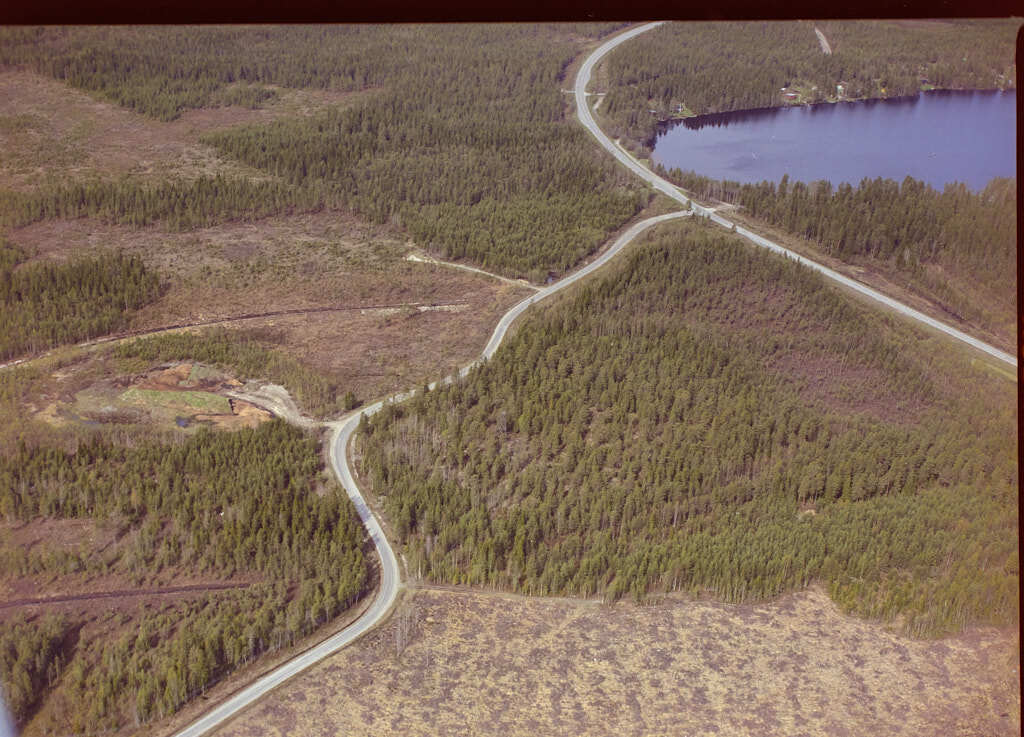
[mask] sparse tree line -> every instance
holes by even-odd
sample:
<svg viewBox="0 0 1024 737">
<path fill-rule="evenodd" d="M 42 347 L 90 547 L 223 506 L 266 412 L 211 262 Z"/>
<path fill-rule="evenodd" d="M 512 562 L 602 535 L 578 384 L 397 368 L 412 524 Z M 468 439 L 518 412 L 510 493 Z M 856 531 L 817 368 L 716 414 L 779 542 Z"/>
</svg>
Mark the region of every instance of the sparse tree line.
<svg viewBox="0 0 1024 737">
<path fill-rule="evenodd" d="M 935 389 L 933 374 L 912 347 L 916 339 L 883 327 L 881 319 L 847 303 L 810 271 L 749 250 L 735 239 L 696 224 L 641 247 L 622 268 L 530 318 L 487 364 L 451 386 L 420 394 L 365 421 L 359 436 L 362 473 L 383 504 L 414 572 L 437 582 L 465 583 L 533 594 L 644 598 L 655 591 L 707 591 L 730 602 L 763 599 L 822 580 L 842 607 L 876 618 L 906 617 L 907 630 L 920 635 L 947 632 L 974 623 L 1010 624 L 1018 620 L 1014 408 L 951 398 Z M 835 367 L 872 378 L 868 389 L 836 387 L 833 402 L 852 404 L 844 410 L 804 396 L 807 380 L 782 368 L 787 362 Z M 897 423 L 857 411 L 865 401 L 904 404 L 910 414 Z"/>
<path fill-rule="evenodd" d="M 765 22 L 670 23 L 642 35 L 612 52 L 605 64 L 608 76 L 608 92 L 600 112 L 609 119 L 613 133 L 642 142 L 652 142 L 658 121 L 684 114 L 703 114 L 784 105 L 783 88 L 798 91 L 806 103 L 838 98 L 837 84 L 844 84 L 843 98 L 866 98 L 916 95 L 922 88 L 1005 89 L 1015 86 L 1015 39 L 1020 22 L 1008 20 L 963 20 L 910 25 L 889 21 Z M 821 28 L 830 42 L 832 55 L 823 55 L 813 27 Z"/>
<path fill-rule="evenodd" d="M 65 263 L 40 262 L 22 265 L 27 255 L 17 246 L 0 239 L 0 360 L 30 352 L 35 353 L 58 345 L 76 342 L 113 332 L 126 326 L 133 311 L 158 298 L 162 291 L 159 277 L 147 269 L 138 258 L 117 253 L 109 253 L 94 257 L 81 257 Z"/>
<path fill-rule="evenodd" d="M 864 180 L 855 188 L 845 182 L 834 189 L 829 182 L 790 182 L 787 175 L 778 183 L 745 184 L 713 180 L 695 173 L 660 169 L 661 173 L 699 198 L 720 200 L 741 206 L 744 212 L 812 242 L 825 253 L 847 261 L 877 264 L 901 274 L 919 291 L 938 300 L 956 315 L 990 327 L 1009 323 L 1016 304 L 1015 266 L 1017 237 L 1017 205 L 1016 178 L 994 178 L 981 193 L 973 193 L 960 183 L 946 186 L 941 192 L 909 176 L 901 183 L 885 179 Z M 987 293 L 1002 309 L 1001 315 L 990 315 L 974 296 L 963 292 L 961 280 Z M 935 274 L 927 265 L 941 265 L 955 280 Z"/>
<path fill-rule="evenodd" d="M 105 638 L 50 648 L 44 662 L 3 655 L 1 676 L 8 691 L 32 684 L 31 699 L 20 696 L 15 717 L 23 721 L 43 698 L 54 699 L 45 712 L 53 727 L 76 732 L 136 724 L 168 715 L 225 674 L 263 653 L 289 644 L 351 605 L 367 589 L 369 573 L 363 556 L 364 530 L 348 498 L 322 476 L 316 440 L 278 420 L 256 428 L 229 433 L 202 432 L 176 444 L 140 440 L 133 448 L 113 444 L 98 435 L 80 441 L 74 454 L 54 447 L 21 445 L 12 455 L 0 456 L 0 512 L 8 521 L 48 518 L 107 520 L 131 541 L 107 551 L 93 561 L 97 573 L 127 575 L 135 585 L 157 585 L 184 572 L 222 578 L 254 573 L 266 582 L 244 591 L 217 593 L 143 616 L 137 628 L 114 641 Z M 0 626 L 0 656 L 3 643 L 21 638 L 50 642 L 77 626 L 72 616 L 57 625 L 46 617 Z"/>
</svg>

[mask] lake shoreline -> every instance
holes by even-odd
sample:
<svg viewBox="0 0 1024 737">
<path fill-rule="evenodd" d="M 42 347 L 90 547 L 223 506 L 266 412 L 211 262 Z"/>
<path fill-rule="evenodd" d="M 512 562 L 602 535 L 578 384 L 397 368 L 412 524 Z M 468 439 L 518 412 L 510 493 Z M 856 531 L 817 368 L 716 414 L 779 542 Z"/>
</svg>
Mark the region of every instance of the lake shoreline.
<svg viewBox="0 0 1024 737">
<path fill-rule="evenodd" d="M 651 161 L 668 169 L 691 170 L 712 179 L 751 183 L 780 180 L 785 173 L 793 181 L 830 180 L 834 186 L 878 177 L 900 181 L 907 175 L 940 191 L 954 181 L 964 182 L 973 192 L 981 191 L 993 177 L 1015 177 L 1016 90 L 939 90 L 923 91 L 913 95 L 840 101 L 854 104 L 820 103 L 778 106 L 708 114 L 659 124 L 656 138 L 649 144 Z"/>
<path fill-rule="evenodd" d="M 678 126 L 697 129 L 718 121 L 739 120 L 748 115 L 761 115 L 793 109 L 805 109 L 851 103 L 870 103 L 905 102 L 918 99 L 928 95 L 1016 94 L 1016 87 L 1002 88 L 937 88 L 920 91 L 913 95 L 896 95 L 883 97 L 831 98 L 819 101 L 807 102 L 787 102 L 777 105 L 753 108 L 744 108 L 733 110 L 669 118 L 655 122 L 654 131 L 642 144 L 648 156 L 653 153 L 658 138 Z"/>
</svg>

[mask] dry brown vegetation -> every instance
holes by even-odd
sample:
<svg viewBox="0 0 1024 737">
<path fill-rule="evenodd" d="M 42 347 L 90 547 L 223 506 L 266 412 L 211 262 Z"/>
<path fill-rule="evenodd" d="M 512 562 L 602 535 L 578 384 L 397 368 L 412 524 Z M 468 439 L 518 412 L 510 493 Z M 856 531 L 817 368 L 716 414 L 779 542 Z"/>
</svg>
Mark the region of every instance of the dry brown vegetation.
<svg viewBox="0 0 1024 737">
<path fill-rule="evenodd" d="M 742 606 L 672 597 L 650 606 L 621 603 L 611 606 L 582 600 L 528 598 L 463 591 L 419 590 L 403 603 L 388 625 L 293 680 L 218 732 L 225 737 L 285 735 L 609 735 L 723 734 L 734 735 L 1013 735 L 1021 730 L 1017 634 L 988 628 L 937 641 L 908 640 L 870 622 L 841 615 L 825 593 L 813 589 L 762 605 Z M 396 655 L 396 632 L 403 622 L 410 635 L 402 655 Z"/>
<path fill-rule="evenodd" d="M 374 226 L 345 212 L 329 212 L 271 218 L 251 223 L 235 222 L 174 234 L 155 227 L 136 229 L 87 219 L 47 221 L 11 231 L 8 239 L 37 256 L 33 260 L 64 260 L 71 256 L 96 254 L 113 249 L 138 256 L 170 283 L 168 295 L 136 314 L 132 328 L 148 329 L 186 320 L 225 318 L 254 312 L 326 306 L 361 306 L 416 302 L 456 301 L 471 290 L 491 287 L 492 280 L 449 269 L 405 261 L 402 257 L 414 247 L 398 230 L 384 226 Z"/>
<path fill-rule="evenodd" d="M 411 384 L 433 379 L 476 358 L 501 314 L 530 291 L 485 276 L 428 263 L 405 261 L 404 256 L 413 247 L 395 228 L 374 225 L 337 211 L 266 219 L 256 223 L 230 223 L 183 233 L 170 233 L 158 228 L 133 229 L 88 219 L 43 222 L 13 231 L 8 237 L 40 259 L 53 260 L 116 249 L 139 256 L 169 282 L 165 295 L 133 315 L 132 330 L 153 330 L 164 326 L 223 320 L 276 311 L 344 308 L 337 311 L 236 320 L 225 327 L 261 330 L 263 335 L 311 368 L 330 374 L 362 400 L 409 388 Z"/>
<path fill-rule="evenodd" d="M 24 190 L 33 187 L 59 172 L 61 178 L 80 178 L 126 174 L 193 177 L 221 173 L 238 173 L 265 179 L 265 174 L 218 156 L 212 147 L 198 142 L 201 134 L 242 124 L 256 124 L 287 117 L 309 115 L 328 106 L 342 104 L 378 92 L 374 90 L 347 93 L 316 90 L 278 90 L 280 96 L 255 110 L 232 106 L 187 111 L 173 122 L 156 121 L 32 72 L 8 69 L 0 71 L 0 97 L 5 103 L 0 118 L 0 172 L 6 187 Z"/>
</svg>

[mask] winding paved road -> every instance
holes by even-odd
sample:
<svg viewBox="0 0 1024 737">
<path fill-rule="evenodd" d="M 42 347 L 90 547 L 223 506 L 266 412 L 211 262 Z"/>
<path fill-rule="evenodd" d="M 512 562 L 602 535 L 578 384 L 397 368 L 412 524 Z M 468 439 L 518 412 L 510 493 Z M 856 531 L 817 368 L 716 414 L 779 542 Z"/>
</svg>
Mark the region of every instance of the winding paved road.
<svg viewBox="0 0 1024 737">
<path fill-rule="evenodd" d="M 611 39 L 603 44 L 584 62 L 576 79 L 574 89 L 577 112 L 580 122 L 594 135 L 598 142 L 624 165 L 665 195 L 684 205 L 691 205 L 695 213 L 705 216 L 726 228 L 735 228 L 735 232 L 757 245 L 792 259 L 857 292 L 870 298 L 903 315 L 952 337 L 992 356 L 1016 369 L 1017 358 L 877 291 L 862 283 L 785 248 L 722 217 L 712 209 L 703 207 L 692 201 L 676 187 L 641 164 L 601 131 L 594 119 L 588 104 L 586 91 L 593 69 L 605 55 L 622 43 L 659 26 L 664 22 L 653 22 L 634 28 Z"/>
<path fill-rule="evenodd" d="M 401 574 L 396 557 L 379 522 L 364 499 L 352 473 L 347 452 L 350 440 L 357 428 L 362 416 L 376 414 L 387 402 L 401 402 L 413 396 L 416 391 L 407 391 L 379 401 L 328 425 L 333 428 L 329 450 L 332 467 L 357 510 L 380 557 L 380 588 L 373 603 L 361 616 L 345 629 L 264 676 L 216 707 L 185 729 L 177 733 L 174 737 L 198 737 L 212 731 L 288 679 L 337 651 L 377 625 L 389 613 L 401 586 Z M 480 358 L 458 372 L 463 377 L 483 360 L 489 359 L 497 350 L 515 319 L 532 305 L 570 286 L 600 268 L 645 230 L 658 223 L 691 215 L 686 210 L 649 218 L 634 224 L 594 261 L 565 278 L 520 301 L 501 318 Z M 441 383 L 449 383 L 452 379 L 448 377 L 428 385 L 433 389 Z"/>
<path fill-rule="evenodd" d="M 393 605 L 402 584 L 398 562 L 380 524 L 363 497 L 350 468 L 347 448 L 362 416 L 375 414 L 388 402 L 402 402 L 414 395 L 414 389 L 381 400 L 328 425 L 333 428 L 329 451 L 334 470 L 356 508 L 380 557 L 380 588 L 372 605 L 347 628 L 267 674 L 210 711 L 174 737 L 198 737 L 218 727 L 267 693 L 295 675 L 337 651 L 371 629 L 384 619 Z M 655 224 L 697 213 L 731 229 L 734 225 L 710 209 L 692 202 L 675 187 L 640 164 L 605 135 L 595 123 L 586 99 L 586 89 L 593 69 L 603 56 L 620 44 L 661 24 L 650 23 L 630 30 L 606 42 L 587 58 L 577 76 L 574 90 L 578 117 L 604 147 L 622 163 L 657 189 L 679 203 L 692 206 L 692 210 L 671 213 L 646 219 L 631 226 L 600 256 L 574 273 L 524 299 L 509 310 L 498 323 L 480 358 L 457 372 L 463 377 L 483 360 L 491 359 L 514 321 L 532 305 L 570 286 L 603 266 L 641 233 Z M 936 328 L 1016 366 L 1016 359 L 838 273 L 737 226 L 735 231 L 757 244 L 793 259 L 912 318 Z M 453 380 L 448 377 L 430 384 L 431 389 Z"/>
<path fill-rule="evenodd" d="M 340 649 L 377 625 L 389 613 L 401 586 L 401 574 L 395 554 L 388 542 L 380 523 L 367 504 L 354 478 L 347 453 L 351 437 L 357 429 L 362 416 L 376 414 L 386 403 L 404 401 L 414 395 L 414 390 L 397 394 L 368 406 L 328 425 L 333 428 L 329 449 L 332 467 L 357 510 L 380 557 L 380 588 L 373 603 L 361 616 L 345 629 L 264 676 L 216 707 L 185 729 L 177 733 L 174 737 L 198 737 L 212 731 L 285 681 Z M 652 226 L 665 221 L 692 215 L 687 210 L 648 218 L 631 226 L 594 261 L 561 280 L 520 301 L 501 318 L 479 359 L 459 370 L 459 376 L 465 376 L 483 360 L 491 358 L 501 343 L 515 319 L 532 305 L 570 286 L 603 266 L 637 236 Z M 452 376 L 429 384 L 432 390 L 442 383 L 450 383 Z"/>
</svg>

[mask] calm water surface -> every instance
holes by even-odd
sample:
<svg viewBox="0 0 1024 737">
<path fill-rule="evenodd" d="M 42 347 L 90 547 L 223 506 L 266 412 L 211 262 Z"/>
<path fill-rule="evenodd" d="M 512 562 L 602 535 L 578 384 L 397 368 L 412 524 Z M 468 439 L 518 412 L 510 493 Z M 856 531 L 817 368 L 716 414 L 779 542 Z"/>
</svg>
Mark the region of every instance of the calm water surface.
<svg viewBox="0 0 1024 737">
<path fill-rule="evenodd" d="M 960 181 L 977 192 L 993 177 L 1016 176 L 1016 92 L 933 92 L 908 98 L 745 111 L 692 118 L 658 135 L 652 159 L 666 167 L 693 170 L 707 177 L 745 182 L 778 181 L 786 173 L 792 180 L 858 184 L 864 178 L 884 177 L 900 181 L 908 175 L 942 189 L 947 182 Z"/>
</svg>

